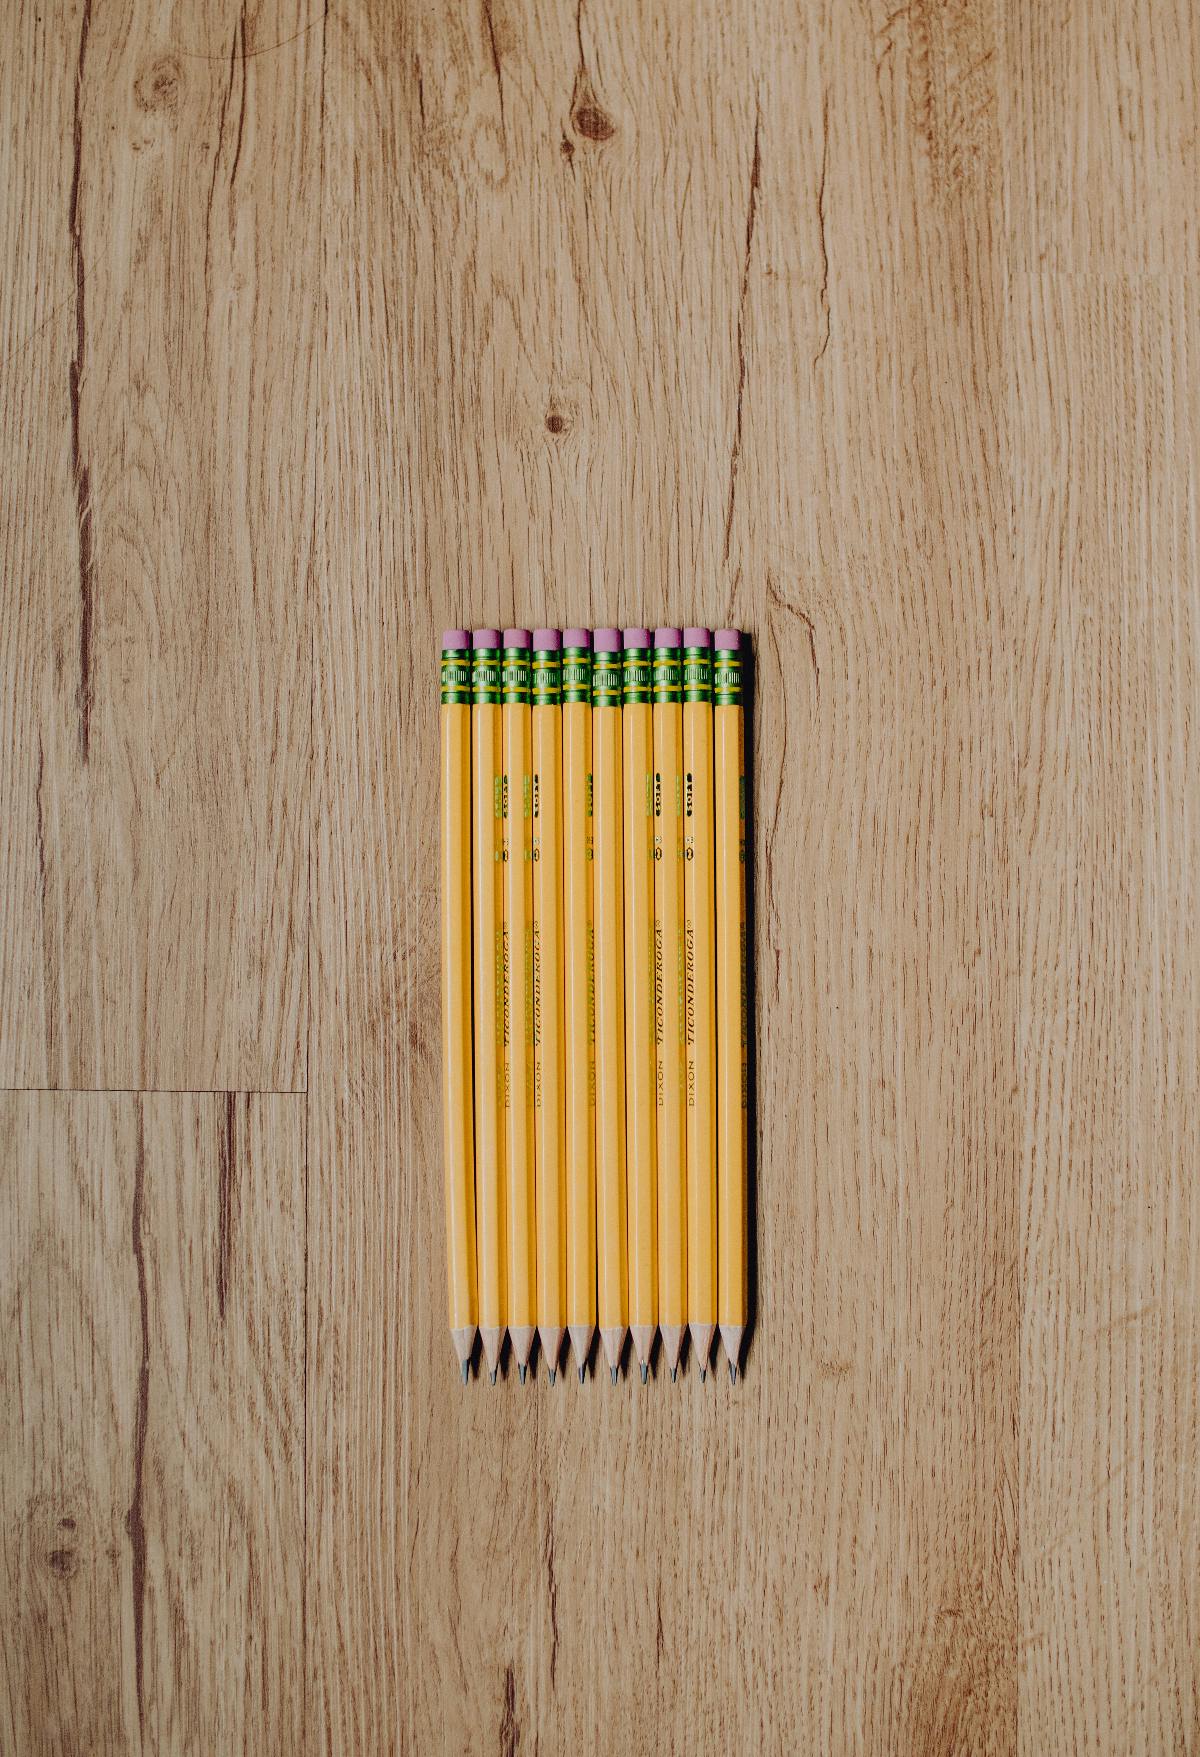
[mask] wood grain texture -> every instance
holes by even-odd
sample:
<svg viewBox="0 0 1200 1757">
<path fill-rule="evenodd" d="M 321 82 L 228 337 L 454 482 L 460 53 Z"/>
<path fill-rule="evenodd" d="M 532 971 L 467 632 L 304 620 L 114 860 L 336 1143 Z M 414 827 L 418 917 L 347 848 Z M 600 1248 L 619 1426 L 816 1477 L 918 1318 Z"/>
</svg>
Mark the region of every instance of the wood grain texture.
<svg viewBox="0 0 1200 1757">
<path fill-rule="evenodd" d="M 312 552 L 317 319 L 304 265 L 317 255 L 319 175 L 318 59 L 289 0 L 259 8 L 251 27 L 238 5 L 118 8 L 88 1 L 13 14 L 4 68 L 9 207 L 0 342 L 10 360 L 0 381 L 0 530 L 5 616 L 0 808 L 7 822 L 0 941 L 0 1080 L 23 1087 L 297 1088 L 303 1086 L 308 854 L 305 831 L 311 700 L 308 577 Z"/>
<path fill-rule="evenodd" d="M 295 1750 L 303 1739 L 300 1625 L 303 1589 L 304 1111 L 296 1098 L 9 1094 L 0 1101 L 0 1187 L 8 1223 L 0 1233 L 0 1401 L 6 1412 L 0 1511 L 3 1529 L 0 1747 L 7 1752 Z"/>
<path fill-rule="evenodd" d="M 63 4 L 15 13 L 1 67 L 0 289 L 0 1079 L 15 1087 L 129 1087 L 4 1099 L 1 1442 L 0 1751 L 803 1752 L 1125 1757 L 1200 1750 L 1200 1269 L 1197 903 L 1197 24 L 1186 4 L 698 5 L 481 1 Z M 755 1316 L 743 1381 L 460 1386 L 443 1316 L 436 883 L 436 631 L 445 624 L 684 621 L 740 624 L 754 638 Z"/>
</svg>

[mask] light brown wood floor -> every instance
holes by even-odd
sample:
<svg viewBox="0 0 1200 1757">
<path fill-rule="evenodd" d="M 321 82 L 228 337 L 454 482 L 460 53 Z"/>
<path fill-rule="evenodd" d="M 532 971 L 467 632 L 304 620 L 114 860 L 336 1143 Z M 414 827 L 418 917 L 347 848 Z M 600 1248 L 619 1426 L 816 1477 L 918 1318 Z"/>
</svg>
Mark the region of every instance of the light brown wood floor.
<svg viewBox="0 0 1200 1757">
<path fill-rule="evenodd" d="M 1200 790 L 1199 22 L 1188 0 L 675 4 L 267 0 L 29 0 L 6 10 L 0 59 L 0 1086 L 0 1750 L 84 1752 L 1164 1753 L 1200 1751 Z M 445 1327 L 440 1213 L 434 637 L 443 622 L 666 620 L 740 623 L 756 641 L 757 1321 L 744 1382 L 459 1387 Z"/>
</svg>

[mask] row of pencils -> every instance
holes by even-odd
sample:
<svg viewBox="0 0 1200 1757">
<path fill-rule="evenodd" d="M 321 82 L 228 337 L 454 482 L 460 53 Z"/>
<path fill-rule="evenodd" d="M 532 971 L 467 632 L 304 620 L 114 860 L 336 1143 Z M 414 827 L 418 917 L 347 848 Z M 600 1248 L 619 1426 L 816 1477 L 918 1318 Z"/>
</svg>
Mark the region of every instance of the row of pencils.
<svg viewBox="0 0 1200 1757">
<path fill-rule="evenodd" d="M 566 1335 L 582 1383 L 597 1331 L 614 1384 L 629 1337 L 645 1384 L 658 1335 L 673 1380 L 687 1336 L 703 1379 L 717 1330 L 734 1380 L 748 1316 L 748 1004 L 746 926 L 746 813 L 741 638 L 734 630 L 567 629 L 447 631 L 441 650 L 441 935 L 445 1195 L 450 1329 L 465 1384 L 477 1335 L 494 1384 L 506 1333 L 522 1383 L 537 1341 L 553 1383 Z"/>
</svg>

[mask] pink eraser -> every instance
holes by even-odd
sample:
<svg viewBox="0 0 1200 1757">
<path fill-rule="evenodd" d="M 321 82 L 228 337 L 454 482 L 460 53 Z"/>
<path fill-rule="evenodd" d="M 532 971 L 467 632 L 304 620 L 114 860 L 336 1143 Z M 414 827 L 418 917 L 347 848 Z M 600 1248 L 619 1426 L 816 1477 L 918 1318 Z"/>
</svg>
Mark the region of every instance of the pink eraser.
<svg viewBox="0 0 1200 1757">
<path fill-rule="evenodd" d="M 619 652 L 622 646 L 621 631 L 613 626 L 595 629 L 593 639 L 594 649 L 598 652 Z"/>
<path fill-rule="evenodd" d="M 633 649 L 648 649 L 651 644 L 649 631 L 645 628 L 624 628 L 623 635 L 624 648 Z"/>
<path fill-rule="evenodd" d="M 441 646 L 443 650 L 455 650 L 468 649 L 471 645 L 471 637 L 468 631 L 461 629 L 450 629 L 444 631 L 441 638 Z"/>
<path fill-rule="evenodd" d="M 476 649 L 488 649 L 499 648 L 501 643 L 500 631 L 495 628 L 485 628 L 474 631 L 473 644 Z"/>
<path fill-rule="evenodd" d="M 528 648 L 531 640 L 530 630 L 521 628 L 508 628 L 503 631 L 503 648 Z"/>
<path fill-rule="evenodd" d="M 685 627 L 683 631 L 683 646 L 690 648 L 710 646 L 710 633 L 707 628 L 697 627 Z"/>
<path fill-rule="evenodd" d="M 574 627 L 563 630 L 563 646 L 569 648 L 584 648 L 591 646 L 591 635 L 589 630 L 583 628 Z"/>
<path fill-rule="evenodd" d="M 713 642 L 714 648 L 720 651 L 737 651 L 740 647 L 740 634 L 738 630 L 722 629 L 716 631 Z"/>
<path fill-rule="evenodd" d="M 654 632 L 653 646 L 660 648 L 675 648 L 680 646 L 681 640 L 681 630 L 677 628 L 657 628 Z"/>
<path fill-rule="evenodd" d="M 532 646 L 535 651 L 558 651 L 562 643 L 558 629 L 538 628 L 533 631 L 532 640 Z"/>
</svg>

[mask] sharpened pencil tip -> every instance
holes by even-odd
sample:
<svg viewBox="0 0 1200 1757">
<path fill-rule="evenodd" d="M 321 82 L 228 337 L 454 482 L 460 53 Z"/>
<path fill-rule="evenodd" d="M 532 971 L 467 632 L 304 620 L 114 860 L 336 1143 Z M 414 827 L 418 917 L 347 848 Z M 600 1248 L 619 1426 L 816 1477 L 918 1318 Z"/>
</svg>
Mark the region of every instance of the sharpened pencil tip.
<svg viewBox="0 0 1200 1757">
<path fill-rule="evenodd" d="M 677 1381 L 678 1367 L 672 1367 L 670 1376 L 673 1383 Z"/>
<path fill-rule="evenodd" d="M 495 1386 L 497 1381 L 497 1373 L 494 1368 L 490 1373 L 489 1378 L 489 1382 L 491 1386 Z"/>
<path fill-rule="evenodd" d="M 585 1373 L 585 1368 L 581 1365 L 578 1369 L 578 1381 L 581 1385 L 584 1383 Z"/>
<path fill-rule="evenodd" d="M 706 1383 L 707 1371 L 705 1367 L 700 1367 L 700 1378 L 702 1383 Z"/>
<path fill-rule="evenodd" d="M 618 1376 L 617 1368 L 615 1366 L 610 1368 L 610 1380 L 611 1384 L 616 1385 Z"/>
<path fill-rule="evenodd" d="M 548 1380 L 551 1385 L 556 1384 L 556 1369 L 552 1367 L 553 1368 L 548 1369 Z"/>
<path fill-rule="evenodd" d="M 737 1368 L 735 1363 L 731 1362 L 729 1365 L 729 1372 L 731 1385 L 736 1382 L 737 1374 Z"/>
<path fill-rule="evenodd" d="M 520 1382 L 522 1385 L 526 1383 L 527 1377 L 527 1365 L 521 1365 L 518 1369 Z"/>
<path fill-rule="evenodd" d="M 640 1364 L 640 1371 L 641 1381 L 643 1385 L 648 1383 L 648 1364 L 644 1362 Z"/>
<path fill-rule="evenodd" d="M 469 1372 L 469 1362 L 465 1361 L 461 1363 L 461 1380 L 463 1385 L 468 1384 Z"/>
</svg>

